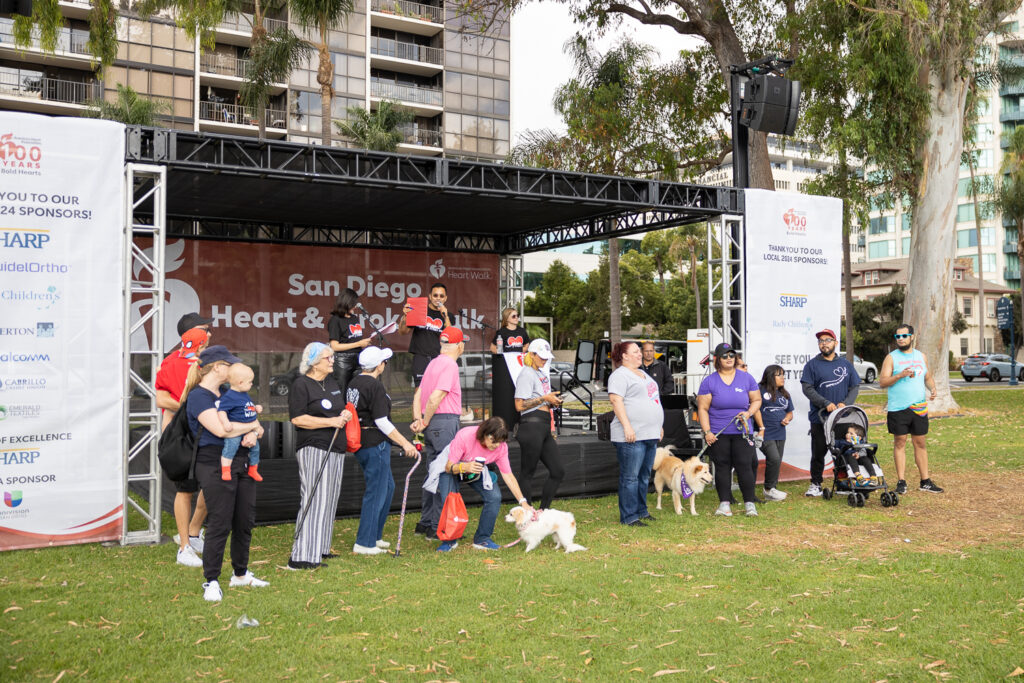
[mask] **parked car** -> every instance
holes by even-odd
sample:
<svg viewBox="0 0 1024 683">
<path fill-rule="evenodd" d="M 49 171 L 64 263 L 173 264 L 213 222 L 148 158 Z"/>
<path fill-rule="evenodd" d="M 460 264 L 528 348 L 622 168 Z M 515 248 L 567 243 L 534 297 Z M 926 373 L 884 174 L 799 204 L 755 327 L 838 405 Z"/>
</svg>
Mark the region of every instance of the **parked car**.
<svg viewBox="0 0 1024 683">
<path fill-rule="evenodd" d="M 1011 360 L 1010 355 L 1000 354 L 973 354 L 966 359 L 960 370 L 965 381 L 970 382 L 977 377 L 984 377 L 993 382 L 998 382 L 1004 377 L 1012 377 Z M 1024 366 L 1018 363 L 1017 366 L 1018 378 L 1024 382 Z"/>
<path fill-rule="evenodd" d="M 270 388 L 271 394 L 278 396 L 287 396 L 293 383 L 300 373 L 297 366 L 286 373 L 270 376 Z"/>
<path fill-rule="evenodd" d="M 481 387 L 480 380 L 485 370 L 490 371 L 490 354 L 472 353 L 463 353 L 458 360 L 460 372 L 460 381 L 463 389 L 473 389 Z"/>
<path fill-rule="evenodd" d="M 872 383 L 877 379 L 878 373 L 877 367 L 872 361 L 866 361 L 855 354 L 853 363 L 856 371 L 863 382 L 868 384 Z M 846 351 L 837 351 L 837 356 L 845 357 Z"/>
</svg>

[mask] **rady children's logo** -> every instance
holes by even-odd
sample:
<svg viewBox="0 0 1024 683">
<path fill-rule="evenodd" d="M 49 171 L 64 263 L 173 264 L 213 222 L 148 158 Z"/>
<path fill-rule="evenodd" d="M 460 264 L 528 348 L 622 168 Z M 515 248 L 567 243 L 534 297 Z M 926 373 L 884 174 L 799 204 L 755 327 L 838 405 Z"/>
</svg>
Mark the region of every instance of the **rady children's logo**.
<svg viewBox="0 0 1024 683">
<path fill-rule="evenodd" d="M 783 220 L 786 225 L 788 235 L 807 235 L 807 213 L 791 208 L 783 214 Z"/>
</svg>

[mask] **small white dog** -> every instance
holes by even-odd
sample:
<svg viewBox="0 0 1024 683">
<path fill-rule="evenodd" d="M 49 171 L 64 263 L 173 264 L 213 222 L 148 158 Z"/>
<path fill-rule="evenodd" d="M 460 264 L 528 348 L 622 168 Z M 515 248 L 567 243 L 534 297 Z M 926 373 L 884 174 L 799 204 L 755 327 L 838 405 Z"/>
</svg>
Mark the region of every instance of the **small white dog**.
<svg viewBox="0 0 1024 683">
<path fill-rule="evenodd" d="M 538 546 L 546 536 L 552 535 L 555 539 L 555 549 L 564 548 L 566 552 L 582 551 L 588 549 L 573 542 L 576 531 L 576 525 L 574 517 L 571 513 L 550 509 L 540 511 L 527 509 L 521 506 L 516 506 L 511 509 L 505 518 L 505 522 L 514 523 L 521 540 L 526 543 L 525 551 L 529 552 Z"/>
</svg>

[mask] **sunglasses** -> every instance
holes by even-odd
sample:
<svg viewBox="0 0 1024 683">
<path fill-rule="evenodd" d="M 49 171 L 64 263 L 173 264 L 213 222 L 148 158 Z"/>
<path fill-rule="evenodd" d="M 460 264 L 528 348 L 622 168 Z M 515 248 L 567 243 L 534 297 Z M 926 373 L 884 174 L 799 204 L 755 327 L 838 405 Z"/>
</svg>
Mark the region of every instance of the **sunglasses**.
<svg viewBox="0 0 1024 683">
<path fill-rule="evenodd" d="M 817 341 L 819 345 L 825 343 L 834 343 L 835 341 L 834 339 L 830 338 L 821 338 Z"/>
<path fill-rule="evenodd" d="M 906 339 L 911 337 L 913 335 L 909 334 L 895 334 L 894 337 L 896 339 Z"/>
<path fill-rule="evenodd" d="M 732 352 L 726 352 L 720 357 L 723 359 L 734 359 L 736 358 L 736 354 Z"/>
</svg>

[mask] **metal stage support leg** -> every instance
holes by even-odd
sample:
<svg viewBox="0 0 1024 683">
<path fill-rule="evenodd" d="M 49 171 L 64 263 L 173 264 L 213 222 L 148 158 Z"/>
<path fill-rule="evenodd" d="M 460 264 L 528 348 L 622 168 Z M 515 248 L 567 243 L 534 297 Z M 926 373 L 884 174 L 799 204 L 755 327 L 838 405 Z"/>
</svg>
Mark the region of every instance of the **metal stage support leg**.
<svg viewBox="0 0 1024 683">
<path fill-rule="evenodd" d="M 742 352 L 745 345 L 745 295 L 746 289 L 744 263 L 745 244 L 744 235 L 744 218 L 740 215 L 724 215 L 707 223 L 708 275 L 708 326 L 710 339 L 726 341 Z M 715 344 L 711 345 L 712 352 Z"/>
<path fill-rule="evenodd" d="M 161 428 L 161 416 L 156 404 L 155 377 L 163 358 L 165 246 L 166 238 L 166 168 L 162 166 L 128 163 L 125 169 L 125 204 L 123 237 L 125 241 L 124 288 L 125 295 L 124 344 L 125 384 L 123 398 L 123 424 L 126 430 L 126 461 L 124 467 L 125 519 L 121 545 L 157 543 L 161 536 L 161 492 L 162 474 L 157 456 L 157 449 Z M 146 528 L 129 531 L 129 522 L 140 514 Z M 150 238 L 153 245 L 147 249 L 135 244 L 135 238 Z M 142 304 L 139 320 L 132 321 L 133 302 Z"/>
<path fill-rule="evenodd" d="M 498 312 L 507 307 L 513 307 L 518 309 L 521 315 L 524 298 L 524 260 L 522 255 L 506 255 L 501 257 L 499 268 L 499 302 Z"/>
</svg>

